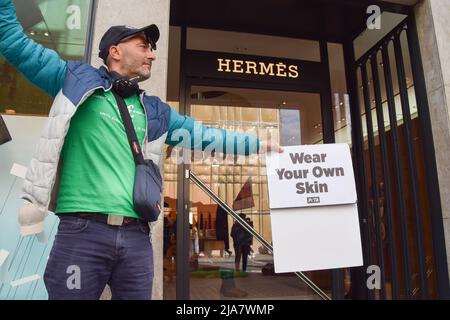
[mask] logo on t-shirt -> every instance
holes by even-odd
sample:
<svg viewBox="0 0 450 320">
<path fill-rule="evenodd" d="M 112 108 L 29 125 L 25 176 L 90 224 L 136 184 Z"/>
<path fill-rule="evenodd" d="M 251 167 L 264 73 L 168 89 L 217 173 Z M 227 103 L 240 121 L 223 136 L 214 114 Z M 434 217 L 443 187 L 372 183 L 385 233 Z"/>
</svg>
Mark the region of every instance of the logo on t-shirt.
<svg viewBox="0 0 450 320">
<path fill-rule="evenodd" d="M 128 108 L 128 111 L 132 119 L 134 119 L 135 110 L 135 106 L 134 105 L 130 105 L 126 108 Z"/>
</svg>

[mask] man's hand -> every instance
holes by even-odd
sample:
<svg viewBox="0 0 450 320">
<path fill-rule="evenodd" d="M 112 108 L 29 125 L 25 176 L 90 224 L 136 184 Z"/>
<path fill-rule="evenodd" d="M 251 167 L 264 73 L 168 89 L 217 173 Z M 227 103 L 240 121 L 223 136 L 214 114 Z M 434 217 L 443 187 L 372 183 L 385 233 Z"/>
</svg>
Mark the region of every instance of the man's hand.
<svg viewBox="0 0 450 320">
<path fill-rule="evenodd" d="M 262 153 L 272 152 L 283 153 L 284 151 L 284 149 L 275 142 L 276 141 L 261 141 L 260 144 L 259 152 Z"/>
</svg>

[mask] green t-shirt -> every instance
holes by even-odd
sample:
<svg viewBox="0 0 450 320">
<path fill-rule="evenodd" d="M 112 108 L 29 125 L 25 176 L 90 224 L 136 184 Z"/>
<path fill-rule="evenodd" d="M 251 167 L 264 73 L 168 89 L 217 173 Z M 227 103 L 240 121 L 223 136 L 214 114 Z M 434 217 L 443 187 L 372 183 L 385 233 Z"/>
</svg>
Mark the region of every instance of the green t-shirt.
<svg viewBox="0 0 450 320">
<path fill-rule="evenodd" d="M 133 206 L 133 190 L 135 171 L 135 164 L 117 104 L 111 92 L 104 92 L 101 88 L 88 98 L 77 110 L 70 123 L 70 127 L 61 153 L 62 167 L 60 187 L 57 204 L 56 213 L 81 212 L 95 212 L 132 217 L 139 217 Z M 146 124 L 146 115 L 137 95 L 124 99 L 129 110 L 136 133 L 141 145 L 145 136 Z"/>
</svg>

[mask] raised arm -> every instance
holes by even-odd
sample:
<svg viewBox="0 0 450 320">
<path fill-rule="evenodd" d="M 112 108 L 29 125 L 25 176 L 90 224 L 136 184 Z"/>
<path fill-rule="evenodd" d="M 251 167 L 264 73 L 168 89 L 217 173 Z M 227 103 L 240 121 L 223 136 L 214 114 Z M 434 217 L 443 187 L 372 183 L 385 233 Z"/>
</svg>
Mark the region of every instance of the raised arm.
<svg viewBox="0 0 450 320">
<path fill-rule="evenodd" d="M 181 116 L 176 110 L 171 109 L 168 134 L 166 143 L 173 146 L 180 146 L 185 148 L 207 150 L 230 154 L 238 154 L 247 155 L 257 153 L 260 147 L 260 141 L 255 135 L 249 134 L 243 134 L 216 128 L 205 126 L 188 116 Z"/>
<path fill-rule="evenodd" d="M 34 84 L 52 96 L 55 96 L 62 87 L 67 67 L 65 61 L 61 59 L 55 51 L 44 47 L 26 36 L 22 27 L 17 19 L 15 9 L 11 0 L 0 0 L 0 53 L 13 65 L 29 80 Z"/>
</svg>

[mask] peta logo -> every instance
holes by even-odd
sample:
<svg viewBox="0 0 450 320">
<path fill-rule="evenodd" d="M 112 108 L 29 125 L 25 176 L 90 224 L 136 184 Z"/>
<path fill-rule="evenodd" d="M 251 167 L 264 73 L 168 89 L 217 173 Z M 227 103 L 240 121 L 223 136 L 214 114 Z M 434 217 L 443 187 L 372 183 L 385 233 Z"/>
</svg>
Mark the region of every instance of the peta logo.
<svg viewBox="0 0 450 320">
<path fill-rule="evenodd" d="M 307 203 L 309 204 L 313 204 L 320 203 L 320 197 L 307 197 Z"/>
<path fill-rule="evenodd" d="M 369 30 L 380 30 L 381 28 L 381 10 L 379 6 L 375 5 L 372 5 L 368 7 L 366 12 L 367 14 L 371 14 L 368 18 L 366 23 Z"/>
</svg>

